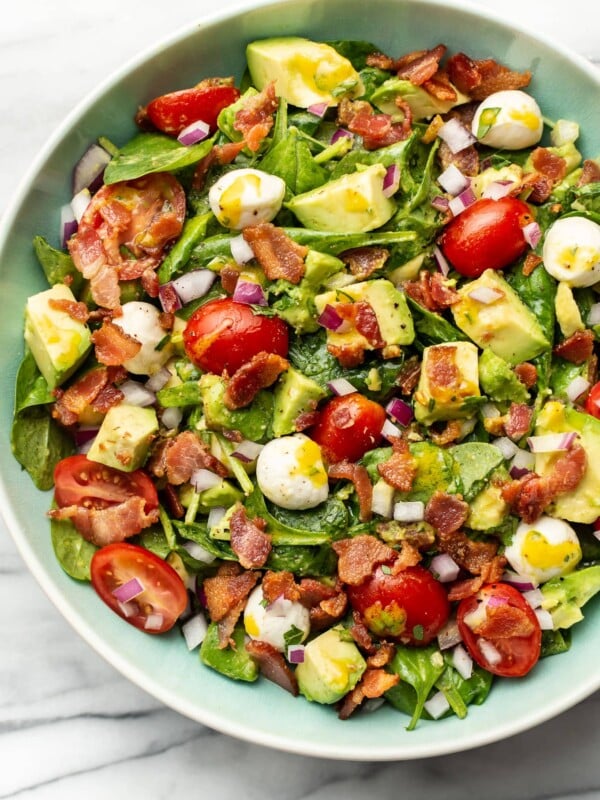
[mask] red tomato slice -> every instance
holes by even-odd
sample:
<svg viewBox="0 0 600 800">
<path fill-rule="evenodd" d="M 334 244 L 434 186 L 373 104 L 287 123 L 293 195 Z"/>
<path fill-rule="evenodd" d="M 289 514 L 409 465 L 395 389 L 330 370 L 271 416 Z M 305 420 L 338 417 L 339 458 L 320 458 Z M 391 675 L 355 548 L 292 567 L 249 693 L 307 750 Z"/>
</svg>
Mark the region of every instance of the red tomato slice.
<svg viewBox="0 0 600 800">
<path fill-rule="evenodd" d="M 309 436 L 320 445 L 325 459 L 330 463 L 335 463 L 346 459 L 353 462 L 358 460 L 368 451 L 379 445 L 381 441 L 381 431 L 386 419 L 386 412 L 382 406 L 358 393 L 352 393 L 347 395 L 332 398 L 321 410 L 318 421 L 309 432 Z"/>
<path fill-rule="evenodd" d="M 447 224 L 441 236 L 440 246 L 445 256 L 456 271 L 465 276 L 473 278 L 479 276 L 487 269 L 501 269 L 512 263 L 524 253 L 528 246 L 523 234 L 522 228 L 533 220 L 530 208 L 522 201 L 512 197 L 505 197 L 498 200 L 483 198 L 469 206 Z"/>
<path fill-rule="evenodd" d="M 482 667 L 493 674 L 504 677 L 521 677 L 528 673 L 539 660 L 541 649 L 541 629 L 534 611 L 518 590 L 508 584 L 497 583 L 484 586 L 477 594 L 461 601 L 457 611 L 457 621 L 461 636 L 473 660 Z"/>
<path fill-rule="evenodd" d="M 162 633 L 172 628 L 176 621 L 186 608 L 188 599 L 185 585 L 174 569 L 159 557 L 144 548 L 128 543 L 117 543 L 98 549 L 91 560 L 91 579 L 93 587 L 99 596 L 113 611 L 132 625 L 139 629 L 152 634 Z M 125 602 L 120 601 L 114 592 L 134 579 L 138 581 L 141 592 Z"/>
<path fill-rule="evenodd" d="M 351 606 L 361 614 L 369 630 L 381 638 L 397 640 L 414 646 L 424 646 L 432 641 L 447 621 L 450 613 L 450 606 L 445 588 L 433 576 L 428 570 L 420 566 L 408 567 L 394 576 L 384 564 L 378 567 L 370 578 L 356 586 L 347 586 L 346 589 Z"/>
<path fill-rule="evenodd" d="M 224 371 L 232 375 L 255 355 L 262 351 L 285 357 L 288 351 L 288 330 L 284 321 L 278 318 L 254 314 L 250 306 L 225 297 L 208 302 L 196 310 L 189 319 L 183 334 L 184 347 L 189 358 L 204 370 L 218 374 Z"/>
<path fill-rule="evenodd" d="M 179 134 L 183 129 L 192 123 L 201 120 L 210 126 L 211 132 L 215 130 L 218 116 L 221 110 L 235 102 L 240 96 L 239 90 L 229 83 L 220 82 L 220 79 L 211 79 L 203 82 L 193 88 L 177 91 L 160 96 L 151 101 L 146 108 L 147 115 L 155 127 L 165 133 L 175 135 Z"/>
<path fill-rule="evenodd" d="M 132 496 L 142 496 L 145 500 L 145 509 L 146 513 L 158 507 L 159 502 L 156 489 L 150 477 L 142 470 L 136 470 L 130 473 L 126 473 L 90 460 L 84 455 L 74 455 L 61 460 L 57 465 L 54 472 L 55 493 L 54 497 L 59 508 L 75 505 L 98 509 L 106 508 L 123 502 Z"/>
</svg>

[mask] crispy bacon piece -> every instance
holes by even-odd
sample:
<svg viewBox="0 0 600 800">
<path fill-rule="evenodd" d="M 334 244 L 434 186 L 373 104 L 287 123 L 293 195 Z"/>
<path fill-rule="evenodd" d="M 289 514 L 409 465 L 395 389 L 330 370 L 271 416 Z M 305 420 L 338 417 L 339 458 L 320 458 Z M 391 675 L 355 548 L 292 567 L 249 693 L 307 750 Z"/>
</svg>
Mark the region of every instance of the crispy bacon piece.
<svg viewBox="0 0 600 800">
<path fill-rule="evenodd" d="M 286 571 L 277 572 L 268 570 L 264 575 L 261 583 L 264 598 L 268 604 L 275 602 L 280 596 L 292 602 L 296 602 L 300 600 L 301 595 L 299 586 L 296 583 L 293 573 Z"/>
<path fill-rule="evenodd" d="M 555 346 L 553 352 L 560 357 L 572 363 L 579 365 L 584 363 L 592 356 L 595 338 L 594 334 L 591 330 L 587 329 L 582 331 L 577 331 L 569 337 Z"/>
<path fill-rule="evenodd" d="M 456 346 L 445 346 L 443 347 L 432 347 L 429 352 L 427 363 L 427 371 L 430 384 L 441 389 L 447 389 L 458 388 L 460 380 L 460 374 L 456 362 Z"/>
<path fill-rule="evenodd" d="M 529 190 L 527 197 L 528 202 L 539 204 L 543 203 L 548 199 L 552 192 L 553 182 L 551 178 L 535 171 L 524 175 L 522 181 L 522 186 L 524 190 Z"/>
<path fill-rule="evenodd" d="M 316 424 L 320 417 L 320 413 L 316 410 L 303 412 L 295 419 L 294 427 L 297 432 L 301 432 L 311 427 Z M 316 400 L 315 402 L 315 409 L 316 407 Z"/>
<path fill-rule="evenodd" d="M 270 223 L 260 223 L 243 229 L 243 237 L 252 249 L 267 278 L 271 280 L 284 279 L 293 284 L 298 284 L 306 272 L 304 260 L 308 252 L 308 248 L 295 242 L 280 228 Z"/>
<path fill-rule="evenodd" d="M 378 647 L 374 648 L 374 652 L 370 654 L 367 659 L 367 667 L 383 667 L 391 662 L 395 654 L 395 647 L 392 643 L 384 641 L 380 643 Z"/>
<path fill-rule="evenodd" d="M 463 94 L 470 95 L 481 83 L 482 77 L 475 61 L 462 52 L 458 52 L 450 57 L 446 63 L 446 67 L 450 80 Z"/>
<path fill-rule="evenodd" d="M 107 318 L 103 323 L 101 327 L 92 334 L 92 341 L 95 346 L 96 359 L 102 364 L 109 366 L 120 366 L 138 354 L 141 348 L 141 343 Z"/>
<path fill-rule="evenodd" d="M 407 540 L 403 540 L 401 543 L 401 547 L 391 568 L 391 574 L 396 575 L 408 568 L 419 564 L 422 558 L 421 554 L 416 546 Z"/>
<path fill-rule="evenodd" d="M 272 549 L 271 537 L 263 530 L 266 524 L 264 520 L 258 517 L 253 520 L 249 519 L 243 506 L 240 503 L 230 516 L 231 546 L 241 565 L 247 569 L 255 569 L 264 566 Z"/>
<path fill-rule="evenodd" d="M 463 428 L 460 420 L 448 420 L 441 429 L 438 430 L 433 427 L 430 428 L 430 435 L 433 443 L 439 446 L 445 446 L 458 440 L 462 433 Z"/>
<path fill-rule="evenodd" d="M 199 161 L 194 171 L 192 182 L 192 188 L 201 192 L 205 185 L 207 175 L 214 164 L 223 165 L 231 163 L 244 148 L 245 144 L 244 139 L 239 142 L 231 142 L 213 146 L 207 155 Z"/>
<path fill-rule="evenodd" d="M 158 521 L 158 508 L 146 512 L 144 498 L 137 496 L 131 496 L 122 502 L 102 509 L 98 509 L 75 505 L 50 510 L 47 514 L 54 519 L 62 520 L 69 519 L 86 540 L 99 547 L 123 541 Z"/>
<path fill-rule="evenodd" d="M 530 431 L 532 423 L 534 411 L 532 407 L 522 403 L 511 403 L 504 424 L 505 433 L 511 439 L 515 441 L 522 438 Z"/>
<path fill-rule="evenodd" d="M 379 325 L 376 314 L 372 306 L 367 302 L 363 301 L 359 301 L 351 304 L 354 311 L 354 321 L 356 329 L 367 341 L 372 348 L 376 349 L 380 349 L 384 347 L 385 343 L 381 336 Z"/>
<path fill-rule="evenodd" d="M 527 362 L 523 362 L 516 365 L 513 370 L 521 383 L 528 389 L 532 388 L 537 383 L 537 369 L 534 364 Z"/>
<path fill-rule="evenodd" d="M 64 299 L 59 299 L 51 298 L 49 301 L 49 306 L 53 309 L 67 313 L 72 319 L 85 324 L 89 318 L 89 311 L 87 306 L 84 302 Z"/>
<path fill-rule="evenodd" d="M 272 385 L 282 373 L 289 369 L 289 362 L 284 358 L 276 354 L 263 351 L 254 355 L 248 362 L 241 366 L 227 382 L 223 400 L 226 407 L 232 411 L 250 405 L 255 398 L 259 391 Z"/>
<path fill-rule="evenodd" d="M 326 585 L 315 579 L 309 578 L 303 578 L 299 583 L 300 601 L 309 611 L 311 630 L 316 631 L 329 627 L 344 616 L 347 606 L 347 597 L 340 584 L 336 583 L 336 587 Z"/>
<path fill-rule="evenodd" d="M 227 263 L 219 272 L 219 276 L 223 290 L 230 295 L 234 293 L 240 274 L 240 270 Z"/>
<path fill-rule="evenodd" d="M 328 352 L 338 360 L 341 366 L 348 369 L 359 365 L 363 363 L 365 354 L 365 349 L 361 342 L 353 342 L 341 345 L 336 345 L 328 343 L 327 348 Z"/>
<path fill-rule="evenodd" d="M 450 532 L 438 531 L 438 538 L 440 550 L 449 554 L 460 567 L 475 575 L 480 575 L 497 554 L 498 545 L 496 541 L 472 541 L 463 531 L 455 530 Z"/>
<path fill-rule="evenodd" d="M 516 637 L 526 637 L 531 635 L 535 627 L 533 622 L 524 610 L 505 603 L 494 607 L 491 603 L 486 606 L 486 614 L 482 621 L 473 627 L 473 632 L 482 637 L 498 639 Z"/>
<path fill-rule="evenodd" d="M 372 496 L 373 488 L 366 467 L 344 460 L 331 465 L 328 470 L 328 477 L 337 480 L 339 479 L 351 481 L 355 488 L 359 503 L 359 517 L 361 522 L 368 522 L 372 517 Z"/>
<path fill-rule="evenodd" d="M 431 95 L 440 101 L 449 102 L 453 102 L 457 100 L 457 92 L 451 84 L 446 70 L 442 69 L 438 69 L 434 76 L 422 84 L 422 88 L 426 90 Z"/>
<path fill-rule="evenodd" d="M 582 172 L 577 184 L 580 187 L 591 183 L 600 182 L 600 167 L 597 162 L 587 158 L 583 163 Z"/>
<path fill-rule="evenodd" d="M 407 492 L 411 490 L 413 482 L 417 472 L 418 464 L 414 456 L 410 453 L 408 445 L 405 440 L 399 437 L 394 437 L 391 441 L 393 450 L 392 454 L 389 459 L 377 465 L 377 470 L 380 475 L 387 483 L 398 491 Z"/>
<path fill-rule="evenodd" d="M 123 393 L 113 385 L 126 380 L 127 374 L 123 368 L 108 367 L 99 367 L 91 370 L 86 373 L 65 390 L 60 389 L 55 391 L 56 401 L 52 409 L 52 416 L 61 424 L 66 427 L 76 424 L 83 413 L 89 408 L 104 413 L 113 405 L 115 405 L 123 399 Z"/>
<path fill-rule="evenodd" d="M 357 645 L 364 651 L 368 653 L 372 653 L 376 651 L 373 639 L 360 614 L 355 610 L 352 611 L 352 623 L 348 629 Z"/>
<path fill-rule="evenodd" d="M 396 552 L 373 536 L 366 534 L 334 542 L 332 546 L 338 557 L 338 574 L 341 581 L 349 585 L 359 585 L 370 576 L 378 565 L 388 562 L 392 562 L 396 557 Z"/>
<path fill-rule="evenodd" d="M 262 675 L 293 695 L 298 696 L 298 685 L 296 677 L 282 655 L 274 646 L 267 642 L 258 640 L 252 640 L 246 643 L 245 648 L 252 658 L 257 662 Z"/>
<path fill-rule="evenodd" d="M 420 305 L 434 312 L 440 312 L 457 303 L 460 299 L 458 292 L 451 286 L 446 278 L 439 272 L 432 272 L 421 269 L 418 280 L 406 281 L 403 285 L 404 290 L 408 296 Z"/>
<path fill-rule="evenodd" d="M 497 91 L 519 89 L 528 85 L 531 79 L 531 72 L 527 71 L 521 73 L 511 70 L 492 59 L 472 60 L 463 54 L 456 54 L 449 59 L 446 65 L 450 79 L 457 87 L 461 91 L 477 101 L 483 100 Z"/>
<path fill-rule="evenodd" d="M 232 633 L 243 611 L 248 596 L 259 578 L 259 572 L 243 570 L 237 562 L 226 562 L 220 566 L 217 572 L 214 576 L 205 579 L 202 585 L 206 599 L 207 606 L 211 620 L 218 623 L 219 643 L 219 650 L 230 646 Z"/>
<path fill-rule="evenodd" d="M 408 396 L 412 395 L 418 384 L 421 371 L 421 364 L 417 356 L 411 356 L 402 366 L 396 378 L 395 382 L 403 395 Z"/>
<path fill-rule="evenodd" d="M 502 577 L 506 563 L 505 557 L 497 555 L 483 565 L 480 574 L 471 578 L 456 581 L 449 587 L 448 598 L 451 602 L 462 600 L 475 594 L 480 590 L 483 585 L 500 581 Z"/>
<path fill-rule="evenodd" d="M 274 123 L 274 115 L 277 109 L 278 105 L 274 81 L 265 87 L 260 93 L 245 100 L 243 107 L 236 112 L 233 125 L 234 129 L 242 133 L 246 146 L 253 152 L 257 152 L 263 141 L 268 135 Z"/>
<path fill-rule="evenodd" d="M 171 484 L 167 484 L 162 492 L 170 516 L 176 519 L 182 519 L 185 514 L 185 510 L 180 500 L 177 492 Z"/>
<path fill-rule="evenodd" d="M 347 98 L 343 98 L 338 108 L 338 125 L 345 127 L 353 133 L 362 137 L 365 149 L 372 150 L 404 140 L 409 137 L 412 127 L 412 112 L 409 106 L 398 97 L 395 102 L 398 108 L 404 115 L 400 122 L 395 122 L 390 114 L 377 113 L 367 101 L 352 101 Z"/>
<path fill-rule="evenodd" d="M 351 715 L 361 704 L 365 698 L 373 699 L 378 697 L 382 697 L 385 693 L 399 682 L 399 675 L 387 672 L 383 669 L 368 667 L 356 687 L 342 699 L 338 712 L 339 718 L 343 720 L 348 719 Z"/>
<path fill-rule="evenodd" d="M 535 269 L 543 262 L 543 259 L 532 251 L 527 253 L 522 269 L 523 275 L 527 277 L 532 274 Z"/>
<path fill-rule="evenodd" d="M 192 431 L 183 431 L 172 438 L 163 440 L 152 455 L 147 466 L 150 472 L 159 478 L 166 477 L 169 484 L 180 485 L 189 481 L 193 472 L 201 468 L 209 469 L 222 477 L 226 477 L 228 472 L 224 465 L 211 453 L 207 445 Z"/>
<path fill-rule="evenodd" d="M 536 147 L 531 154 L 531 162 L 535 171 L 551 179 L 554 185 L 565 177 L 567 169 L 567 164 L 566 159 L 553 152 L 548 148 L 544 147 Z"/>
<path fill-rule="evenodd" d="M 397 77 L 408 80 L 415 85 L 420 86 L 434 77 L 438 71 L 440 62 L 446 51 L 446 46 L 440 44 L 429 50 L 414 51 L 401 57 L 394 63 L 393 68 L 397 73 Z"/>
<path fill-rule="evenodd" d="M 439 147 L 437 154 L 442 170 L 446 169 L 452 165 L 456 166 L 465 176 L 474 177 L 479 173 L 480 169 L 479 155 L 474 145 L 470 145 L 455 153 L 449 147 L 446 142 L 442 141 Z"/>
<path fill-rule="evenodd" d="M 163 285 L 161 296 L 161 304 L 165 312 L 175 313 L 181 305 L 181 302 L 171 282 Z"/>
<path fill-rule="evenodd" d="M 467 519 L 469 512 L 469 506 L 462 498 L 456 495 L 451 495 L 441 491 L 436 491 L 432 496 L 425 507 L 424 520 L 435 528 L 438 534 L 445 535 L 451 534 L 463 526 Z"/>
<path fill-rule="evenodd" d="M 389 251 L 383 247 L 375 246 L 364 246 L 346 250 L 341 253 L 339 257 L 348 267 L 351 273 L 360 280 L 364 280 L 371 276 L 375 271 L 382 269 L 389 257 Z"/>
</svg>

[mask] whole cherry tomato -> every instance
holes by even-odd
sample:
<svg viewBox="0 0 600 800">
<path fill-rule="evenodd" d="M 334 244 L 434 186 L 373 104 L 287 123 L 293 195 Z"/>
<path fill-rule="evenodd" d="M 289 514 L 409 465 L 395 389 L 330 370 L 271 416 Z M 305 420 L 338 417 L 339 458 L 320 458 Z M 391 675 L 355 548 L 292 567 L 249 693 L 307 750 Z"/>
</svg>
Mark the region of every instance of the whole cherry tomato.
<svg viewBox="0 0 600 800">
<path fill-rule="evenodd" d="M 201 120 L 210 126 L 211 132 L 215 130 L 218 116 L 221 110 L 235 102 L 240 96 L 239 90 L 229 81 L 225 79 L 209 79 L 192 88 L 173 92 L 157 97 L 146 106 L 145 113 L 155 127 L 167 134 L 176 135 L 193 122 Z"/>
<path fill-rule="evenodd" d="M 521 200 L 511 197 L 506 197 L 496 200 L 485 198 L 476 201 L 449 222 L 442 233 L 439 244 L 443 253 L 455 270 L 466 277 L 476 278 L 487 269 L 501 269 L 512 263 L 524 253 L 528 246 L 522 230 L 524 226 L 533 221 L 533 217 L 530 208 Z"/>
<path fill-rule="evenodd" d="M 190 360 L 206 371 L 220 374 L 225 370 L 230 376 L 259 352 L 267 352 L 286 357 L 288 350 L 288 330 L 284 321 L 276 317 L 269 317 L 254 313 L 249 305 L 237 302 L 228 297 L 210 301 L 197 309 L 189 319 L 183 334 L 184 347 Z"/>
<path fill-rule="evenodd" d="M 585 403 L 585 410 L 591 415 L 599 419 L 600 419 L 600 381 L 592 386 L 587 396 Z"/>
<path fill-rule="evenodd" d="M 381 431 L 386 418 L 385 408 L 357 392 L 330 399 L 320 412 L 318 422 L 308 431 L 308 435 L 321 446 L 324 458 L 331 464 L 344 460 L 357 461 L 368 451 L 379 445 L 381 441 Z"/>
</svg>

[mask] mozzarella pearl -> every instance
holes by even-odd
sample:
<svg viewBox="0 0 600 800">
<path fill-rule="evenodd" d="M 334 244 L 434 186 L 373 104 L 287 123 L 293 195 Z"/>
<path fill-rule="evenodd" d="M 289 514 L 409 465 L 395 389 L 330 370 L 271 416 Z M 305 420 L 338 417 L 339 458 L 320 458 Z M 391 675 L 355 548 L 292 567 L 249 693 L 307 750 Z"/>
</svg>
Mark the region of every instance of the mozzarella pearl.
<svg viewBox="0 0 600 800">
<path fill-rule="evenodd" d="M 281 178 L 253 168 L 244 168 L 227 172 L 216 181 L 210 189 L 208 196 L 210 207 L 222 226 L 235 230 L 241 230 L 247 226 L 271 221 L 279 212 L 285 195 L 286 185 Z"/>
<path fill-rule="evenodd" d="M 557 220 L 551 225 L 546 234 L 542 255 L 545 269 L 554 277 L 572 287 L 586 287 L 600 281 L 600 225 L 584 217 L 571 217 Z"/>
<path fill-rule="evenodd" d="M 530 147 L 540 141 L 543 130 L 543 120 L 541 111 L 535 100 L 529 95 L 519 90 L 505 90 L 494 93 L 485 99 L 478 107 L 472 122 L 472 132 L 482 144 L 503 149 L 521 149 Z"/>
<path fill-rule="evenodd" d="M 572 571 L 583 556 L 577 535 L 572 527 L 562 520 L 542 515 L 534 524 L 521 522 L 517 528 L 511 543 L 505 550 L 504 554 L 512 568 L 519 574 L 530 578 L 533 583 L 542 583 L 554 577 L 564 575 Z"/>
<path fill-rule="evenodd" d="M 321 449 L 315 442 L 303 434 L 294 434 L 272 440 L 265 445 L 258 457 L 256 467 L 256 474 L 258 485 L 263 494 L 275 504 L 287 509 L 298 510 L 313 508 L 327 499 L 329 490 L 327 474 L 322 460 Z"/>
<path fill-rule="evenodd" d="M 285 652 L 286 648 L 285 635 L 289 632 L 298 634 L 294 629 L 301 631 L 303 641 L 307 638 L 310 631 L 310 618 L 309 611 L 301 603 L 281 597 L 269 605 L 265 605 L 262 587 L 258 585 L 249 595 L 244 614 L 244 624 L 246 632 L 252 639 L 267 642 L 281 652 Z M 300 643 L 296 638 L 294 644 Z"/>
<path fill-rule="evenodd" d="M 133 301 L 122 305 L 122 315 L 114 318 L 113 322 L 130 336 L 140 342 L 141 348 L 137 354 L 123 363 L 124 367 L 130 372 L 141 375 L 151 375 L 158 371 L 172 355 L 172 348 L 169 343 L 157 350 L 157 346 L 167 337 L 167 332 L 160 324 L 160 311 L 151 304 L 139 301 Z"/>
</svg>

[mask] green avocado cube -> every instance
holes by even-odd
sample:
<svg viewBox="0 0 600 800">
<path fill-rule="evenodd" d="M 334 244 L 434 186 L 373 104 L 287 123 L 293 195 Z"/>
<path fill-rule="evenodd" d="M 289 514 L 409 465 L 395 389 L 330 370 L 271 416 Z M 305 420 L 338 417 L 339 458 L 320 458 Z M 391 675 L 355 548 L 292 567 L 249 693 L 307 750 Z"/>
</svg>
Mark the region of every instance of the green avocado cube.
<svg viewBox="0 0 600 800">
<path fill-rule="evenodd" d="M 324 704 L 335 703 L 356 686 L 366 668 L 366 663 L 356 645 L 351 641 L 346 640 L 343 629 L 336 627 L 328 630 L 307 643 L 304 652 L 304 660 L 296 669 L 299 690 L 307 700 Z"/>
<path fill-rule="evenodd" d="M 389 78 L 371 94 L 371 103 L 385 113 L 397 116 L 399 110 L 395 100 L 399 99 L 407 103 L 411 110 L 414 120 L 428 119 L 437 114 L 445 114 L 455 106 L 468 102 L 469 98 L 454 87 L 456 97 L 452 100 L 439 99 L 420 86 L 415 85 L 408 80 L 396 78 Z"/>
<path fill-rule="evenodd" d="M 314 381 L 291 366 L 280 378 L 274 390 L 273 421 L 273 436 L 279 437 L 296 431 L 295 423 L 298 417 L 303 413 L 314 411 L 319 401 L 327 395 L 326 390 Z"/>
<path fill-rule="evenodd" d="M 158 422 L 154 408 L 145 408 L 122 403 L 109 409 L 87 455 L 90 460 L 127 472 L 131 472 L 143 466 L 148 455 L 150 445 L 158 430 Z"/>
<path fill-rule="evenodd" d="M 474 410 L 467 402 L 469 398 L 480 397 L 478 363 L 478 351 L 475 345 L 470 342 L 453 342 L 429 346 L 424 349 L 419 383 L 414 396 L 415 419 L 426 425 L 438 421 L 464 418 L 472 415 Z"/>
</svg>

